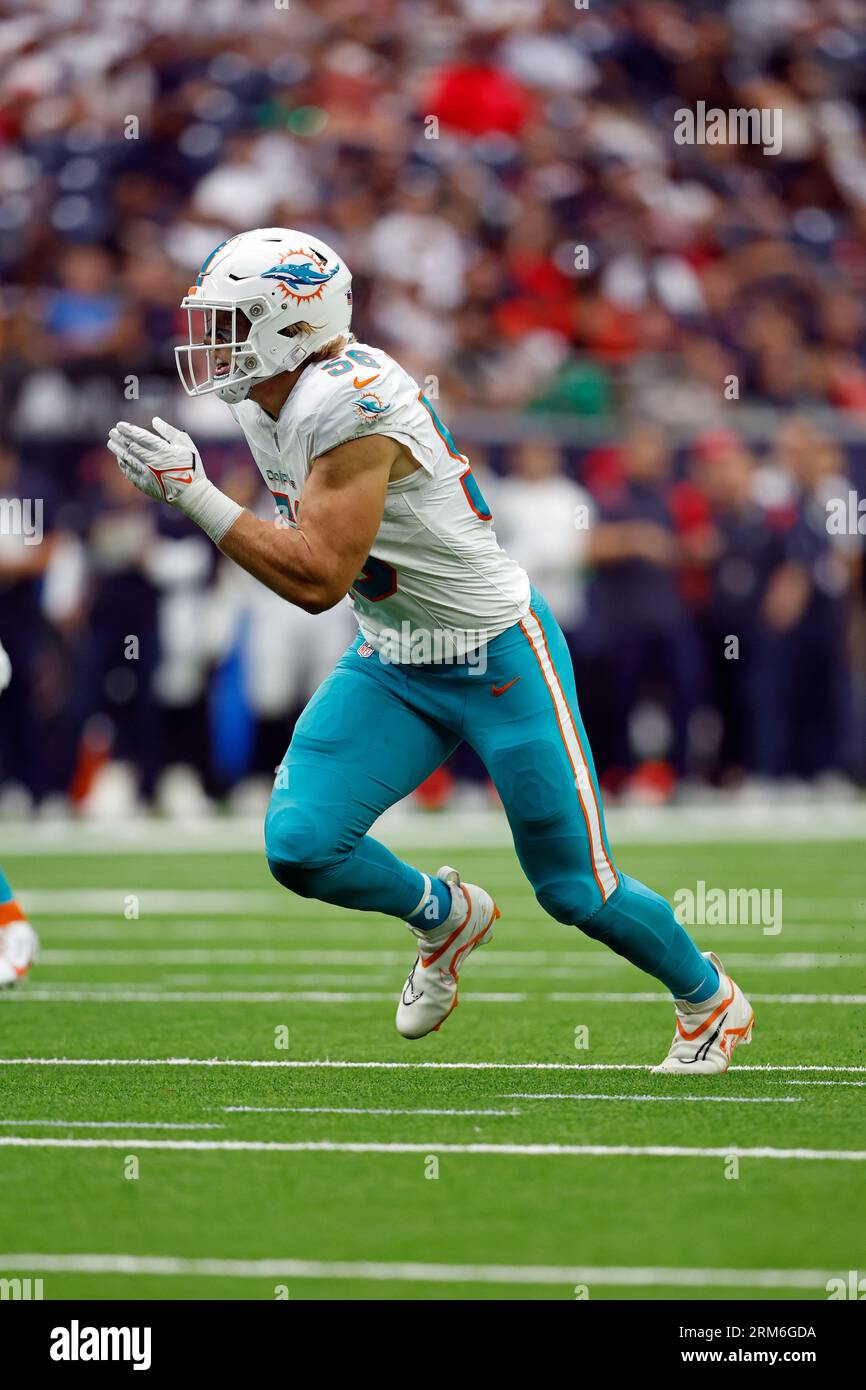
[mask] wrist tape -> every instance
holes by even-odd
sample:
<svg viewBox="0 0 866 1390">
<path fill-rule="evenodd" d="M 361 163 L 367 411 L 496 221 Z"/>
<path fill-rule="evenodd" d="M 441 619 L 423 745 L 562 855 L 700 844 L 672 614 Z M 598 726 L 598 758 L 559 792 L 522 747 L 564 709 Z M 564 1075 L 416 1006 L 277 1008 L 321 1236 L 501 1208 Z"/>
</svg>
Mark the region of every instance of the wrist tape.
<svg viewBox="0 0 866 1390">
<path fill-rule="evenodd" d="M 189 487 L 182 499 L 182 511 L 203 530 L 214 543 L 218 545 L 241 514 L 244 508 L 231 499 L 206 478 L 201 478 Z"/>
</svg>

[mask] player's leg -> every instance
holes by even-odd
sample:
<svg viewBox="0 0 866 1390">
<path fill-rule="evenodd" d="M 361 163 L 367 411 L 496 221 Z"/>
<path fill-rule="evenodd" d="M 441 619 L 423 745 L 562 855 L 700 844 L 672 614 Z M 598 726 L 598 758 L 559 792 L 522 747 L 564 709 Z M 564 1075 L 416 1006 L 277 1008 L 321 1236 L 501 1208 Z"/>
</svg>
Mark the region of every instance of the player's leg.
<svg viewBox="0 0 866 1390">
<path fill-rule="evenodd" d="M 446 866 L 434 878 L 401 860 L 366 831 L 382 812 L 416 788 L 451 752 L 460 738 L 425 707 L 425 688 L 403 671 L 358 654 L 362 644 L 356 641 L 304 710 L 279 773 L 266 823 L 266 847 L 269 865 L 278 881 L 298 894 L 358 910 L 390 914 L 407 921 L 417 940 L 417 955 L 398 1003 L 397 1027 L 404 1036 L 416 1038 L 438 1028 L 456 1005 L 459 971 L 467 955 L 490 937 L 497 910 L 487 892 L 461 883 L 458 874 Z"/>
<path fill-rule="evenodd" d="M 0 867 L 0 987 L 12 985 L 23 979 L 34 959 L 38 948 L 36 933 L 27 921 L 7 879 Z"/>
<path fill-rule="evenodd" d="M 402 861 L 366 831 L 385 810 L 415 789 L 451 752 L 459 737 L 412 707 L 403 696 L 405 680 L 398 669 L 359 655 L 360 641 L 351 646 L 305 708 L 277 776 L 265 824 L 266 852 L 271 871 L 281 884 L 298 894 L 357 910 L 381 912 L 410 921 L 425 910 L 432 925 L 439 919 L 438 909 L 450 910 L 450 891 L 418 869 Z"/>
<path fill-rule="evenodd" d="M 483 682 L 475 678 L 467 705 L 465 735 L 482 756 L 501 795 L 514 836 L 517 853 L 542 907 L 560 922 L 575 925 L 663 983 L 682 1004 L 683 1012 L 700 1015 L 697 1025 L 732 993 L 729 983 L 712 959 L 702 955 L 676 918 L 669 904 L 658 894 L 614 867 L 607 842 L 597 780 L 579 711 L 569 653 L 561 631 L 540 596 L 535 594 L 532 610 L 524 622 L 490 644 L 488 668 Z"/>
</svg>

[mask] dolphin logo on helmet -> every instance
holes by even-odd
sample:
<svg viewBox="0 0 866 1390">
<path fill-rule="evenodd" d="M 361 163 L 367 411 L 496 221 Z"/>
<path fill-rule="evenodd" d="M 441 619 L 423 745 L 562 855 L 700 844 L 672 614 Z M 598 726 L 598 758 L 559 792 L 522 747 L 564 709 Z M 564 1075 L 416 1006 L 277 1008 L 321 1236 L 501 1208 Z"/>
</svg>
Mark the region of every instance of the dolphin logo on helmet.
<svg viewBox="0 0 866 1390">
<path fill-rule="evenodd" d="M 312 292 L 308 295 L 303 295 L 299 298 L 308 298 L 317 297 L 323 287 L 338 273 L 341 266 L 337 265 L 327 272 L 317 270 L 310 261 L 298 265 L 290 264 L 280 264 L 262 272 L 263 278 L 279 280 L 286 283 L 292 291 L 306 289 Z"/>
</svg>

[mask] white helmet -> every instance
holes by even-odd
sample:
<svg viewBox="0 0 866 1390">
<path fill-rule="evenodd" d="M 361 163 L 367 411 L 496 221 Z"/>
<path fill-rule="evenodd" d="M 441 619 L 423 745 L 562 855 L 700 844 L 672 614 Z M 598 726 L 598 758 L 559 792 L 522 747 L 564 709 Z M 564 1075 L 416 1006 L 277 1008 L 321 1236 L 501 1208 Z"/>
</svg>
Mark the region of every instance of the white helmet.
<svg viewBox="0 0 866 1390">
<path fill-rule="evenodd" d="M 196 396 L 215 391 L 227 403 L 234 404 L 246 398 L 253 385 L 282 371 L 292 370 L 335 338 L 349 335 L 352 309 L 351 274 L 345 264 L 327 244 L 304 233 L 284 228 L 265 228 L 238 234 L 218 245 L 204 261 L 196 281 L 180 305 L 188 313 L 188 342 L 174 348 L 178 372 L 187 395 Z M 292 326 L 301 321 L 311 324 L 313 331 L 292 336 Z M 247 317 L 249 328 L 238 321 L 239 310 Z"/>
</svg>

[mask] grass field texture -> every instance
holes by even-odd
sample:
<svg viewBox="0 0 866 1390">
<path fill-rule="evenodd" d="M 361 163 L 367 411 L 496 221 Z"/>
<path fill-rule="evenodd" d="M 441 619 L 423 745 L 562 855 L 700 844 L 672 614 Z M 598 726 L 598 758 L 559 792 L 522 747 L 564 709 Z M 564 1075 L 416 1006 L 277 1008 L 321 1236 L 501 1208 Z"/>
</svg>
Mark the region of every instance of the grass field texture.
<svg viewBox="0 0 866 1390">
<path fill-rule="evenodd" d="M 634 845 L 617 856 L 622 868 L 667 894 L 695 885 L 782 888 L 783 930 L 768 936 L 759 924 L 694 928 L 700 946 L 717 950 L 756 1006 L 755 1036 L 722 1078 L 663 1078 L 648 1074 L 670 1044 L 674 1013 L 660 986 L 591 940 L 544 917 L 509 848 L 460 846 L 405 855 L 429 871 L 445 860 L 494 892 L 503 914 L 494 942 L 474 955 L 465 969 L 459 1007 L 439 1034 L 408 1044 L 393 1029 L 395 999 L 413 959 L 412 939 L 400 923 L 294 899 L 277 886 L 254 853 L 3 856 L 3 865 L 42 937 L 43 956 L 25 987 L 0 995 L 0 1278 L 42 1277 L 45 1298 L 551 1298 L 827 1298 L 826 1280 L 866 1269 L 866 942 L 866 893 L 861 842 Z"/>
</svg>

